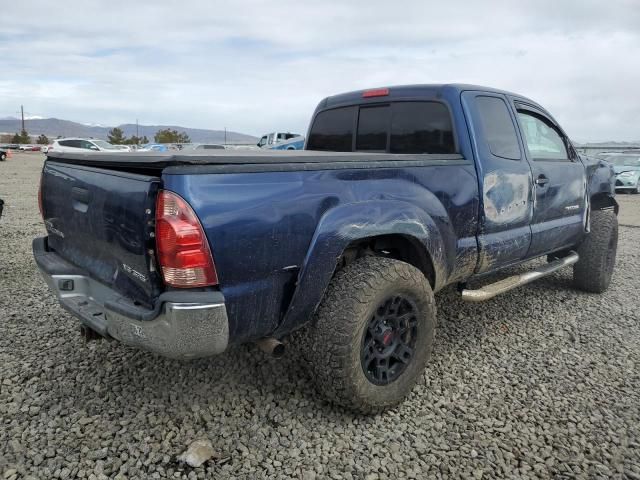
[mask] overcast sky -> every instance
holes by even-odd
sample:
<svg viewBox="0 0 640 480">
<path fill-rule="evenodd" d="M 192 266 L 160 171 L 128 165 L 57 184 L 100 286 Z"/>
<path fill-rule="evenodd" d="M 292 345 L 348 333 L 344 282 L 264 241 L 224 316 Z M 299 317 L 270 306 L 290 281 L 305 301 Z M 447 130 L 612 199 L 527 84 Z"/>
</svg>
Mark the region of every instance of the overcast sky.
<svg viewBox="0 0 640 480">
<path fill-rule="evenodd" d="M 640 0 L 431 1 L 423 0 L 400 1 L 298 0 L 220 2 L 191 0 L 177 2 L 64 0 L 60 2 L 23 0 L 4 2 L 0 27 L 0 116 L 15 115 L 22 103 L 29 114 L 109 125 L 139 121 L 143 124 L 177 124 L 190 127 L 233 130 L 256 135 L 275 130 L 305 131 L 315 104 L 326 95 L 357 89 L 396 84 L 464 82 L 503 88 L 526 95 L 547 107 L 576 141 L 640 140 Z"/>
</svg>

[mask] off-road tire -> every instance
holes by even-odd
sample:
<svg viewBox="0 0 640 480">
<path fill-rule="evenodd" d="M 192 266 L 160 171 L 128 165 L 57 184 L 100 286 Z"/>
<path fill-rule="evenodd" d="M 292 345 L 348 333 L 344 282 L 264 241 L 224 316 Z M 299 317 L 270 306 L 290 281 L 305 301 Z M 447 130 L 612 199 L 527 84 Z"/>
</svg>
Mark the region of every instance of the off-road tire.
<svg viewBox="0 0 640 480">
<path fill-rule="evenodd" d="M 5 152 L 1 152 L 0 155 L 0 161 L 5 161 L 7 157 L 7 154 Z"/>
<path fill-rule="evenodd" d="M 618 236 L 618 224 L 617 217 L 613 210 L 591 211 L 590 232 L 577 249 L 579 260 L 573 267 L 573 279 L 576 287 L 587 292 L 600 293 L 606 291 L 610 284 L 616 259 Z"/>
<path fill-rule="evenodd" d="M 436 323 L 436 311 L 432 289 L 421 271 L 409 264 L 388 258 L 370 256 L 358 259 L 337 273 L 331 282 L 311 324 L 304 333 L 305 340 L 302 352 L 309 364 L 317 389 L 331 401 L 356 412 L 369 414 L 384 410 L 401 402 L 421 378 L 432 349 Z M 414 320 L 416 327 L 415 346 L 411 357 L 395 380 L 385 385 L 377 385 L 367 378 L 361 359 L 365 331 L 374 315 L 387 300 L 399 296 L 409 299 L 415 308 Z"/>
</svg>

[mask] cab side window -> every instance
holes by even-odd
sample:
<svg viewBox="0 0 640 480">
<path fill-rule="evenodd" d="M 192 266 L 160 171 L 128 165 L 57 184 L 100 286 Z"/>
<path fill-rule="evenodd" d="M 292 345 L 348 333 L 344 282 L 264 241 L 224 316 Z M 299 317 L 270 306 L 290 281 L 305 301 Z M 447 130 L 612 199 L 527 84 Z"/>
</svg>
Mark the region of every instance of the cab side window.
<svg viewBox="0 0 640 480">
<path fill-rule="evenodd" d="M 562 136 L 552 124 L 543 117 L 528 111 L 518 110 L 518 117 L 520 125 L 530 157 L 533 161 L 570 161 L 565 142 Z"/>
<path fill-rule="evenodd" d="M 491 152 L 495 156 L 512 160 L 519 160 L 521 157 L 516 131 L 506 104 L 500 97 L 478 96 L 476 99 L 476 104 L 480 118 L 485 137 Z"/>
</svg>

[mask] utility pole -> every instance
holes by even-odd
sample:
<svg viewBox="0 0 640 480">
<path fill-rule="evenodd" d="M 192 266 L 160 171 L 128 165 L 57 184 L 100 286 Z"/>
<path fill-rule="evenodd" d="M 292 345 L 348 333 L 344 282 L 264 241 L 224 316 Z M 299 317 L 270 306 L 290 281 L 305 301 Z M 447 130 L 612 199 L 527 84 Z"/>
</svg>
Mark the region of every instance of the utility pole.
<svg viewBox="0 0 640 480">
<path fill-rule="evenodd" d="M 138 120 L 136 117 L 136 144 L 140 143 L 139 142 L 139 129 Z"/>
<path fill-rule="evenodd" d="M 23 105 L 21 105 L 21 121 L 22 129 L 21 134 L 23 130 L 24 132 L 25 130 L 24 112 Z"/>
<path fill-rule="evenodd" d="M 224 145 L 228 144 L 227 143 L 227 128 L 225 125 L 224 130 Z"/>
</svg>

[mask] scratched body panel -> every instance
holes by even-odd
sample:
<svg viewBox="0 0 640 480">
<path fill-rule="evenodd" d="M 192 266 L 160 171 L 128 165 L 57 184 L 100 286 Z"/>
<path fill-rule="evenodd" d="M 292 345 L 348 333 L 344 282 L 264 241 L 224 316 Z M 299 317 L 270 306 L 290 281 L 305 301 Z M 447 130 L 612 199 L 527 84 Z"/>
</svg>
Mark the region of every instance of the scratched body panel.
<svg viewBox="0 0 640 480">
<path fill-rule="evenodd" d="M 478 228 L 478 242 L 479 256 L 475 272 L 479 274 L 493 271 L 520 261 L 526 256 L 531 240 L 531 223 L 534 207 L 531 169 L 525 157 L 522 142 L 518 138 L 518 150 L 513 152 L 510 159 L 495 154 L 485 138 L 487 126 L 484 124 L 476 103 L 478 98 L 490 98 L 500 102 L 512 124 L 513 132 L 516 132 L 515 119 L 507 107 L 508 101 L 505 95 L 481 91 L 470 91 L 462 93 L 462 100 L 470 130 L 476 133 L 472 136 L 482 202 L 481 207 L 482 214 Z"/>
<path fill-rule="evenodd" d="M 42 188 L 46 201 L 43 206 L 44 222 L 49 234 L 48 239 L 49 247 L 55 250 L 76 266 L 83 268 L 93 276 L 128 297 L 151 307 L 159 291 L 159 281 L 147 254 L 148 249 L 153 246 L 149 233 L 151 228 L 147 211 L 151 212 L 155 201 L 155 193 L 160 179 L 153 177 L 86 167 L 71 166 L 48 161 L 44 167 Z"/>
<path fill-rule="evenodd" d="M 230 336 L 236 341 L 273 332 L 284 318 L 286 311 L 292 310 L 286 325 L 291 329 L 306 321 L 321 298 L 343 250 L 351 240 L 389 233 L 403 234 L 416 239 L 430 251 L 440 288 L 455 273 L 463 276 L 471 274 L 476 261 L 475 240 L 478 206 L 477 182 L 474 166 L 470 162 L 464 165 L 342 170 L 271 172 L 244 174 L 164 175 L 164 187 L 189 198 L 202 223 L 211 245 L 230 320 Z"/>
</svg>

